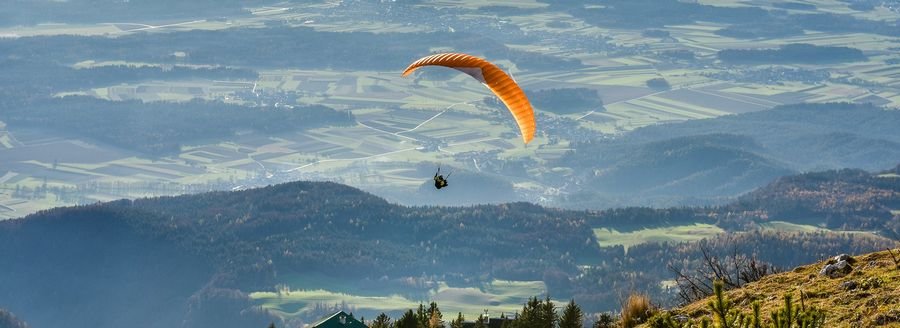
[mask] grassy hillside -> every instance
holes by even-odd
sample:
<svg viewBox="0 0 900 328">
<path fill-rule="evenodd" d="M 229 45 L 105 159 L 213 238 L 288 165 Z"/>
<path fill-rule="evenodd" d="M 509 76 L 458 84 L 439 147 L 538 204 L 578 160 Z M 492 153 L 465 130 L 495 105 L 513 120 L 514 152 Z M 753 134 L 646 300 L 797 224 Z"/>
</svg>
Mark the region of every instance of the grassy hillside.
<svg viewBox="0 0 900 328">
<path fill-rule="evenodd" d="M 776 311 L 784 305 L 784 295 L 792 295 L 795 305 L 819 308 L 826 314 L 825 327 L 872 327 L 877 326 L 896 327 L 900 325 L 900 266 L 888 251 L 872 253 L 854 256 L 853 272 L 841 278 L 830 278 L 818 273 L 829 262 L 825 261 L 797 267 L 790 271 L 765 277 L 761 280 L 724 293 L 738 308 L 749 315 L 752 302 L 760 302 L 762 317 L 770 321 L 769 313 Z M 696 319 L 709 316 L 711 312 L 708 304 L 712 297 L 670 311 L 676 315 L 684 315 Z"/>
</svg>

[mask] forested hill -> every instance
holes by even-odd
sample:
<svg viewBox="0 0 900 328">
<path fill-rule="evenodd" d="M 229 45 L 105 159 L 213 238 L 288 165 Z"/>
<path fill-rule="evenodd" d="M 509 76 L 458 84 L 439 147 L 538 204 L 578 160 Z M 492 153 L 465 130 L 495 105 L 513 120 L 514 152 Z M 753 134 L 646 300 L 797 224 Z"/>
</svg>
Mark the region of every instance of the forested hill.
<svg viewBox="0 0 900 328">
<path fill-rule="evenodd" d="M 33 324 L 44 326 L 66 326 L 66 320 L 100 326 L 144 320 L 168 326 L 184 320 L 214 324 L 223 323 L 210 318 L 240 322 L 232 316 L 245 316 L 247 304 L 241 304 L 240 291 L 271 289 L 278 276 L 314 271 L 349 279 L 397 279 L 427 275 L 453 283 L 484 279 L 541 280 L 547 271 L 575 275 L 576 260 L 599 254 L 598 244 L 580 212 L 558 211 L 524 203 L 458 208 L 397 206 L 351 187 L 332 183 L 297 182 L 238 192 L 217 192 L 186 196 L 121 201 L 45 211 L 20 219 L 0 222 L 0 258 L 7 269 L 0 271 L 0 302 Z M 230 316 L 223 312 L 202 312 L 232 308 Z M 58 295 L 50 302 L 42 295 Z M 202 306 L 210 301 L 222 306 Z M 255 322 L 268 322 L 263 316 Z M 64 286 L 79 286 L 61 291 Z"/>
<path fill-rule="evenodd" d="M 731 213 L 759 213 L 768 220 L 786 220 L 798 223 L 819 225 L 834 229 L 879 231 L 896 239 L 900 239 L 900 221 L 896 210 L 900 209 L 900 177 L 884 174 L 875 174 L 859 170 L 844 169 L 833 171 L 817 172 L 783 177 L 764 187 L 743 196 L 736 202 L 725 208 Z"/>
<path fill-rule="evenodd" d="M 148 238 L 164 238 L 195 255 L 213 260 L 222 272 L 269 276 L 278 271 L 306 270 L 312 267 L 325 271 L 353 266 L 367 267 L 367 275 L 374 276 L 420 272 L 443 272 L 449 275 L 465 276 L 477 272 L 489 272 L 510 278 L 539 277 L 543 269 L 549 267 L 574 269 L 574 258 L 594 253 L 597 247 L 586 221 L 575 212 L 553 210 L 525 203 L 452 208 L 444 207 L 406 207 L 390 204 L 382 199 L 350 187 L 332 183 L 297 182 L 238 192 L 215 192 L 195 195 L 119 201 L 96 205 L 48 210 L 19 220 L 0 223 L 0 233 L 15 236 L 14 240 L 31 238 L 22 234 L 30 229 L 77 223 L 75 217 L 92 220 L 95 225 L 116 225 Z M 478 263 L 481 256 L 492 257 L 490 266 Z M 354 271 L 346 271 L 348 275 L 359 275 Z"/>
</svg>

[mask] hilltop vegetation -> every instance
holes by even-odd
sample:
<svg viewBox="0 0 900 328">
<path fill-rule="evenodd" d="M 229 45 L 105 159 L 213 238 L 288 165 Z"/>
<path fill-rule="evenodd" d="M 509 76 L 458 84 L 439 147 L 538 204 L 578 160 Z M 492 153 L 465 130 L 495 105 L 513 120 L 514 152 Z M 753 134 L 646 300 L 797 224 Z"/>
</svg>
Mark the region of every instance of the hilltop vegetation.
<svg viewBox="0 0 900 328">
<path fill-rule="evenodd" d="M 763 325 L 772 324 L 769 314 L 783 310 L 785 303 L 785 298 L 790 297 L 797 312 L 818 309 L 824 317 L 824 322 L 814 327 L 859 327 L 894 326 L 900 323 L 900 312 L 896 309 L 900 295 L 900 267 L 895 256 L 888 251 L 853 256 L 853 268 L 850 274 L 839 278 L 832 278 L 818 273 L 822 268 L 834 260 L 825 261 L 797 267 L 790 271 L 765 277 L 742 288 L 726 291 L 721 298 L 730 302 L 732 311 L 752 317 L 751 309 L 758 304 Z M 705 318 L 710 321 L 717 316 L 710 304 L 721 304 L 715 295 L 656 316 L 660 318 L 683 315 L 695 319 Z M 677 327 L 672 325 L 660 324 L 661 320 L 653 318 L 647 321 L 657 323 L 645 326 L 652 327 Z M 725 327 L 720 324 L 712 327 Z"/>
</svg>

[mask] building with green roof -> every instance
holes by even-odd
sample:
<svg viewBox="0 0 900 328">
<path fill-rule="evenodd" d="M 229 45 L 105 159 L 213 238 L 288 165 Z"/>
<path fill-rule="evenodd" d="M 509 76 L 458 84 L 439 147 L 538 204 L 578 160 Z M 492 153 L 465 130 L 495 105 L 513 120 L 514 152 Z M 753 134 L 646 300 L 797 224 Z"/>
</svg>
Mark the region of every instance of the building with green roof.
<svg viewBox="0 0 900 328">
<path fill-rule="evenodd" d="M 311 328 L 369 328 L 364 324 L 351 315 L 349 315 L 343 311 L 338 311 L 329 315 L 328 315 L 317 321 L 309 326 Z"/>
</svg>

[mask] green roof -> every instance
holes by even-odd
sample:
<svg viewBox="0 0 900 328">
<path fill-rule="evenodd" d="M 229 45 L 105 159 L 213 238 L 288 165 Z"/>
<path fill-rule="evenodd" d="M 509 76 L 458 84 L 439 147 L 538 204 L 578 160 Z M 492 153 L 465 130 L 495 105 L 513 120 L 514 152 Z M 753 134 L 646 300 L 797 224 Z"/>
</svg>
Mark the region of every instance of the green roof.
<svg viewBox="0 0 900 328">
<path fill-rule="evenodd" d="M 309 327 L 313 328 L 368 328 L 367 326 L 356 319 L 352 316 L 342 311 L 338 311 L 334 313 L 324 317 L 314 323 Z"/>
</svg>

